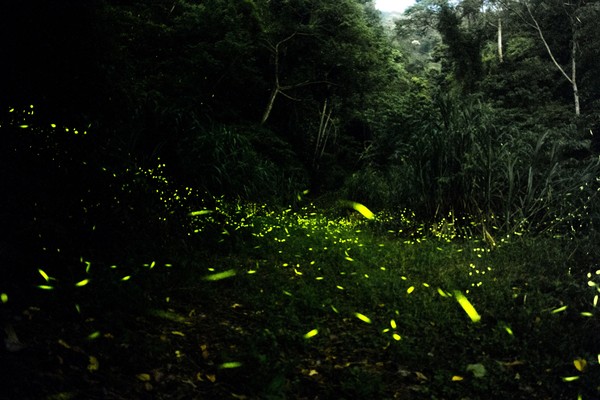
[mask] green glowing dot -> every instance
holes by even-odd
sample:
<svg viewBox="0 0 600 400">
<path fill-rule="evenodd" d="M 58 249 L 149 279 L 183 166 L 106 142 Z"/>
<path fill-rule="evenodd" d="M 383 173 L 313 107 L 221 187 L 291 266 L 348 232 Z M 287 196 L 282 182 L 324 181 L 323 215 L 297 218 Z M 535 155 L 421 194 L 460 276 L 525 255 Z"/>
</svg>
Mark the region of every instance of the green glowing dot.
<svg viewBox="0 0 600 400">
<path fill-rule="evenodd" d="M 561 379 L 565 382 L 570 382 L 578 380 L 581 377 L 577 376 L 570 376 L 566 377 L 562 377 Z"/>
<path fill-rule="evenodd" d="M 40 274 L 45 280 L 47 283 L 50 279 L 50 278 L 42 269 L 38 269 L 38 271 Z"/>
<path fill-rule="evenodd" d="M 96 331 L 87 336 L 87 337 L 89 340 L 93 340 L 99 338 L 101 335 L 102 334 L 98 331 Z"/>
<path fill-rule="evenodd" d="M 365 206 L 359 203 L 353 202 L 351 202 L 351 204 L 352 208 L 359 212 L 362 215 L 366 218 L 371 220 L 375 218 L 375 215 Z"/>
<path fill-rule="evenodd" d="M 369 323 L 370 325 L 371 321 L 370 318 L 360 313 L 356 312 L 354 314 L 357 318 L 366 323 Z"/>
<path fill-rule="evenodd" d="M 317 335 L 318 333 L 318 329 L 314 329 L 303 335 L 304 340 L 305 339 L 308 339 L 313 337 Z"/>
<path fill-rule="evenodd" d="M 563 306 L 558 308 L 557 308 L 551 311 L 552 314 L 554 314 L 558 313 L 563 312 L 569 307 L 567 306 Z"/>
<path fill-rule="evenodd" d="M 203 210 L 195 211 L 189 213 L 188 215 L 191 216 L 196 216 L 205 215 L 213 213 L 213 210 L 206 210 L 207 209 Z"/>
<path fill-rule="evenodd" d="M 481 320 L 481 317 L 466 297 L 459 291 L 453 291 L 454 295 L 459 304 L 467 314 L 473 322 L 477 322 Z"/>
<path fill-rule="evenodd" d="M 242 363 L 240 362 L 226 362 L 219 365 L 219 369 L 229 369 L 238 368 L 242 366 Z"/>
<path fill-rule="evenodd" d="M 236 271 L 232 269 L 230 269 L 230 270 L 205 276 L 202 280 L 211 281 L 216 281 L 232 277 L 236 275 Z"/>
<path fill-rule="evenodd" d="M 0 299 L 4 305 L 5 304 L 8 302 L 8 295 L 5 293 L 1 293 L 0 295 Z"/>
<path fill-rule="evenodd" d="M 81 287 L 87 285 L 89 283 L 89 279 L 85 279 L 81 281 L 80 281 L 75 284 L 76 287 Z"/>
</svg>

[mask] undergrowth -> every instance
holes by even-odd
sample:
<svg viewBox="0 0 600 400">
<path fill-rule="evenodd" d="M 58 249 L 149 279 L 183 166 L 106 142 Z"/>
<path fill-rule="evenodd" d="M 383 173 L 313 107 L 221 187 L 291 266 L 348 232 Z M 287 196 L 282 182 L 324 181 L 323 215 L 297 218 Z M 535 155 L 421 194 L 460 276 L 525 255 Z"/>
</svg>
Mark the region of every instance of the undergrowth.
<svg viewBox="0 0 600 400">
<path fill-rule="evenodd" d="M 51 324 L 41 316 L 53 312 L 42 307 L 27 311 L 33 326 L 15 323 L 19 335 L 47 351 L 50 365 L 58 363 L 54 387 L 38 381 L 38 396 L 98 396 L 99 385 L 114 392 L 112 397 L 280 399 L 287 398 L 475 399 L 479 398 L 546 399 L 591 399 L 599 397 L 598 299 L 600 271 L 593 253 L 593 238 L 574 240 L 559 236 L 501 235 L 491 225 L 483 232 L 478 223 L 425 225 L 415 222 L 410 214 L 378 214 L 372 221 L 351 214 L 335 217 L 308 206 L 299 209 L 271 210 L 265 206 L 228 203 L 219 198 L 212 206 L 190 212 L 189 234 L 166 261 L 151 261 L 130 269 L 101 264 L 95 260 L 81 260 L 82 268 L 92 265 L 84 295 L 60 295 L 60 286 L 49 295 L 54 305 L 79 311 L 70 319 L 73 330 L 49 329 L 45 340 L 34 337 L 42 324 Z M 81 376 L 97 385 L 82 386 Z M 66 358 L 65 352 L 79 359 Z"/>
<path fill-rule="evenodd" d="M 236 371 L 224 374 L 228 390 L 241 396 L 275 398 L 440 398 L 597 398 L 599 348 L 596 340 L 599 269 L 579 243 L 563 237 L 531 237 L 520 235 L 492 238 L 462 237 L 452 228 L 443 233 L 407 220 L 413 231 L 406 236 L 400 228 L 381 233 L 377 221 L 363 221 L 352 218 L 333 220 L 309 207 L 293 212 L 255 211 L 251 219 L 244 219 L 246 236 L 244 249 L 231 258 L 215 258 L 210 264 L 210 270 L 198 271 L 200 275 L 234 270 L 236 277 L 199 284 L 197 291 L 210 290 L 220 304 L 243 310 L 249 317 L 238 321 L 241 330 L 230 337 L 237 347 L 228 357 L 242 361 Z M 458 303 L 461 292 L 476 309 L 481 319 L 472 320 Z"/>
</svg>

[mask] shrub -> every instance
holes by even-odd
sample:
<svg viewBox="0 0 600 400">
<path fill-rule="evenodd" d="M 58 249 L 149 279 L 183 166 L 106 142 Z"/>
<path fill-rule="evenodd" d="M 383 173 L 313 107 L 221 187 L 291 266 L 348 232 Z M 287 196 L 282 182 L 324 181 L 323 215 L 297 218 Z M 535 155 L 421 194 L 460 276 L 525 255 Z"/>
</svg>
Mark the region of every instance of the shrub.
<svg viewBox="0 0 600 400">
<path fill-rule="evenodd" d="M 305 188 L 306 180 L 303 169 L 298 163 L 288 145 L 269 131 L 252 129 L 245 127 L 219 125 L 215 124 L 209 127 L 195 126 L 184 139 L 178 149 L 179 159 L 179 166 L 191 184 L 198 186 L 215 195 L 221 194 L 255 200 L 275 199 L 280 193 L 294 193 Z"/>
</svg>

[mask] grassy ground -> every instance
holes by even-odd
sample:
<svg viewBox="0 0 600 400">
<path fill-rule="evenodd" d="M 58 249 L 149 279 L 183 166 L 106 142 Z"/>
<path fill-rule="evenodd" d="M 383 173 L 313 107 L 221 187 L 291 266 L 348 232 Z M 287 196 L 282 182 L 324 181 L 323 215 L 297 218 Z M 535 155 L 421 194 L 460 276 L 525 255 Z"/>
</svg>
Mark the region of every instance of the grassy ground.
<svg viewBox="0 0 600 400">
<path fill-rule="evenodd" d="M 91 260 L 91 269 L 104 271 L 81 288 L 85 295 L 65 295 L 49 290 L 44 301 L 13 316 L 6 330 L 23 348 L 3 354 L 3 374 L 11 382 L 0 398 L 209 399 L 600 399 L 600 321 L 597 308 L 600 274 L 594 238 L 573 239 L 523 234 L 502 237 L 491 228 L 486 241 L 478 224 L 465 224 L 460 230 L 449 218 L 432 227 L 418 224 L 405 214 L 378 215 L 375 220 L 365 220 L 357 213 L 342 217 L 327 216 L 310 207 L 272 212 L 262 206 L 231 207 L 192 216 L 195 233 L 178 244 L 170 254 L 148 254 L 146 263 L 130 274 L 111 267 L 114 260 Z"/>
</svg>

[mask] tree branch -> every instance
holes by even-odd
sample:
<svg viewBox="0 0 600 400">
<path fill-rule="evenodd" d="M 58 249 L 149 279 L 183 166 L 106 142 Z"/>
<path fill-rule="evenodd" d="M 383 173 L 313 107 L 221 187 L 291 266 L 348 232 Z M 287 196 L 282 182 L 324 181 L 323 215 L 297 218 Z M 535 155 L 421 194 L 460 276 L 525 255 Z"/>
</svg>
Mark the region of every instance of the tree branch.
<svg viewBox="0 0 600 400">
<path fill-rule="evenodd" d="M 281 85 L 280 78 L 279 55 L 280 57 L 280 46 L 293 38 L 297 35 L 304 35 L 296 31 L 291 34 L 274 45 L 267 41 L 268 46 L 274 57 L 274 87 L 271 93 L 266 107 L 261 120 L 261 124 L 265 123 L 269 117 L 278 94 L 280 94 L 289 99 L 297 101 L 299 100 L 284 92 L 288 90 L 314 84 L 320 84 L 324 83 L 333 85 L 333 83 L 326 81 L 306 81 L 290 85 Z"/>
<path fill-rule="evenodd" d="M 530 17 L 534 23 L 535 27 L 551 59 L 554 64 L 565 78 L 566 78 L 569 83 L 573 84 L 573 80 L 569 76 L 555 58 L 552 51 L 549 46 L 543 34 L 543 32 L 537 21 L 533 15 L 530 8 L 528 4 L 525 4 Z"/>
</svg>

